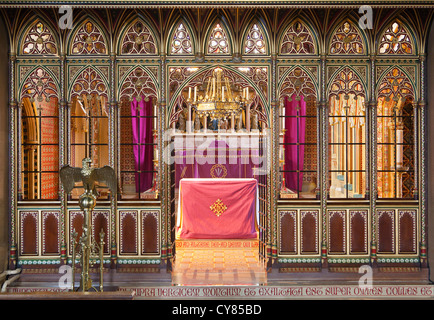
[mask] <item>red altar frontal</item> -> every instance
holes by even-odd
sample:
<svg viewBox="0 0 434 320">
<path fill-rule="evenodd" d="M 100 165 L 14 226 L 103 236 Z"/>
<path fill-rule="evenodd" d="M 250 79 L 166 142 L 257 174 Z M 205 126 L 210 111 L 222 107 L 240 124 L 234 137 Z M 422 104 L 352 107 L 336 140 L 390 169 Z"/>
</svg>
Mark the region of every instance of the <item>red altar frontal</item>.
<svg viewBox="0 0 434 320">
<path fill-rule="evenodd" d="M 178 238 L 183 239 L 250 239 L 257 238 L 258 201 L 257 188 L 257 179 L 180 179 L 177 222 L 178 232 Z"/>
</svg>

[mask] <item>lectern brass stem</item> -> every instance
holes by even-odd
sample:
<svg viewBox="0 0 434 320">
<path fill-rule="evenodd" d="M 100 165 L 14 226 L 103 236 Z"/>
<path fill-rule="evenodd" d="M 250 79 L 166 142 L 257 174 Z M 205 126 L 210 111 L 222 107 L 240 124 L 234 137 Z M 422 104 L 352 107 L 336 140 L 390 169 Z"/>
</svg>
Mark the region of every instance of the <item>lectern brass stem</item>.
<svg viewBox="0 0 434 320">
<path fill-rule="evenodd" d="M 100 237 L 99 251 L 100 265 L 100 292 L 103 292 L 103 262 L 104 244 L 104 234 L 103 230 L 101 230 Z"/>
<path fill-rule="evenodd" d="M 96 250 L 99 250 L 100 264 L 100 291 L 103 291 L 103 256 L 104 234 L 101 230 L 99 244 L 93 241 L 91 226 L 91 215 L 96 203 L 98 194 L 95 182 L 99 181 L 105 183 L 114 196 L 117 192 L 117 183 L 116 174 L 113 168 L 106 166 L 99 168 L 91 168 L 91 158 L 84 158 L 82 161 L 84 167 L 80 168 L 72 167 L 68 165 L 63 166 L 60 170 L 60 176 L 63 187 L 66 193 L 70 193 L 74 188 L 76 182 L 82 182 L 85 191 L 79 198 L 79 205 L 84 214 L 84 219 L 82 233 L 78 245 L 75 241 L 77 234 L 74 229 L 73 241 L 72 256 L 73 280 L 72 289 L 74 292 L 75 261 L 76 255 L 76 245 L 80 246 L 81 258 L 81 274 L 80 287 L 83 292 L 88 291 L 92 288 L 92 281 L 90 277 L 90 265 L 92 255 L 96 256 Z"/>
</svg>

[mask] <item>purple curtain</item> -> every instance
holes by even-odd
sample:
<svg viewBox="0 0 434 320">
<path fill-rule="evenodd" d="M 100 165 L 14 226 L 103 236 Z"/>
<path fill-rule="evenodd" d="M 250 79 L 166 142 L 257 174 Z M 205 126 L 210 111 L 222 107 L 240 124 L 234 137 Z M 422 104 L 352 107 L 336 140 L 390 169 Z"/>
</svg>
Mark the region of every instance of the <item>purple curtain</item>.
<svg viewBox="0 0 434 320">
<path fill-rule="evenodd" d="M 212 164 L 208 163 L 198 163 L 196 157 L 196 150 L 176 150 L 175 174 L 176 186 L 179 186 L 179 180 L 183 178 L 212 178 L 213 176 L 217 178 L 223 177 L 230 178 L 250 178 L 254 177 L 253 168 L 258 167 L 259 150 L 242 150 L 238 147 L 234 150 L 229 150 L 229 147 L 225 141 L 217 140 L 209 144 L 209 149 L 202 150 L 203 156 L 214 160 Z M 225 154 L 219 154 L 218 150 L 223 148 L 226 150 Z"/>
<path fill-rule="evenodd" d="M 135 177 L 136 187 L 136 192 L 144 192 L 152 187 L 153 177 L 153 148 L 152 141 L 153 143 L 152 125 L 153 121 L 152 114 L 153 111 L 152 98 L 145 102 L 143 96 L 140 102 L 137 102 L 135 96 L 131 104 L 132 125 L 133 137 L 133 149 L 135 161 L 135 167 L 136 173 Z"/>
<path fill-rule="evenodd" d="M 285 130 L 286 128 L 284 139 L 285 143 L 289 143 L 289 145 L 285 144 L 285 159 L 284 170 L 296 171 L 297 170 L 303 170 L 304 158 L 305 129 L 305 122 L 306 108 L 306 103 L 302 95 L 300 101 L 296 101 L 296 97 L 294 94 L 290 102 L 286 96 L 285 99 Z M 285 179 L 286 187 L 294 191 L 301 191 L 303 179 L 303 174 L 295 172 L 285 172 Z"/>
</svg>

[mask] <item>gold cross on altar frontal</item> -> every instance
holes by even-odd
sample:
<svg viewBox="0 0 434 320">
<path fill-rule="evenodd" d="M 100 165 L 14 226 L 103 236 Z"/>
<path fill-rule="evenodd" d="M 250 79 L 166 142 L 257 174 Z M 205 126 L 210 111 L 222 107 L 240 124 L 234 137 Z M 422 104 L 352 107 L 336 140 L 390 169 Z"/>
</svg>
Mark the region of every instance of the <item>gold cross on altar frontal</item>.
<svg viewBox="0 0 434 320">
<path fill-rule="evenodd" d="M 210 208 L 215 214 L 218 217 L 225 211 L 227 210 L 227 206 L 223 203 L 221 199 L 217 199 L 214 203 L 214 204 L 210 206 Z"/>
</svg>

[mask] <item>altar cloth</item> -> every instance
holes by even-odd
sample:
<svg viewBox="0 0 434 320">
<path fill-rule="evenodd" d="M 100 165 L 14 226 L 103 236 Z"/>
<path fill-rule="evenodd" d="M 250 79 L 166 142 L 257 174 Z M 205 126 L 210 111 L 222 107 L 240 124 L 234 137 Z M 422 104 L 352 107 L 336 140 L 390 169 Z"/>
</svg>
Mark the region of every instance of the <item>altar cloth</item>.
<svg viewBox="0 0 434 320">
<path fill-rule="evenodd" d="M 180 179 L 177 219 L 177 225 L 180 239 L 242 239 L 257 238 L 258 208 L 257 179 Z"/>
</svg>

